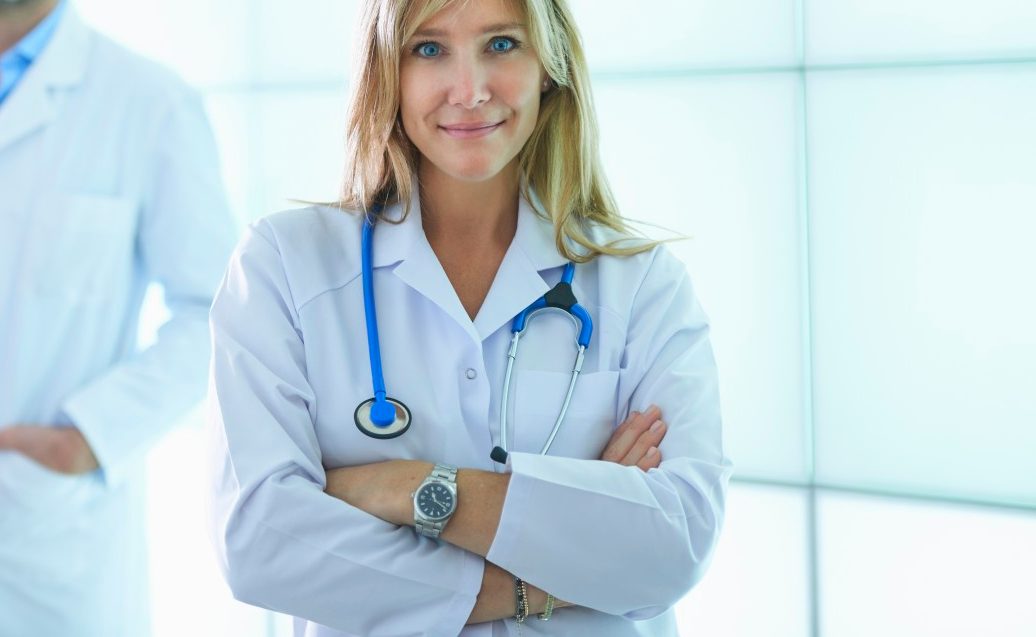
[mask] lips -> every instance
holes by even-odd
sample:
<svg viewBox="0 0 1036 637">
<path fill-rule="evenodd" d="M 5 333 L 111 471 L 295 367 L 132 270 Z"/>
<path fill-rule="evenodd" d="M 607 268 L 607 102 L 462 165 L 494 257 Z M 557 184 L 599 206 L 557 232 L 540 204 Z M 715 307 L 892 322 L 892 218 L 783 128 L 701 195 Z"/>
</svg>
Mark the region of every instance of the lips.
<svg viewBox="0 0 1036 637">
<path fill-rule="evenodd" d="M 472 123 L 465 123 L 446 125 L 440 127 L 449 131 L 472 131 L 481 129 L 494 127 L 503 122 L 476 122 Z"/>
<path fill-rule="evenodd" d="M 494 123 L 490 122 L 478 122 L 453 124 L 439 127 L 445 134 L 453 138 L 460 139 L 469 139 L 483 137 L 491 134 L 501 127 L 504 123 L 504 121 Z"/>
</svg>

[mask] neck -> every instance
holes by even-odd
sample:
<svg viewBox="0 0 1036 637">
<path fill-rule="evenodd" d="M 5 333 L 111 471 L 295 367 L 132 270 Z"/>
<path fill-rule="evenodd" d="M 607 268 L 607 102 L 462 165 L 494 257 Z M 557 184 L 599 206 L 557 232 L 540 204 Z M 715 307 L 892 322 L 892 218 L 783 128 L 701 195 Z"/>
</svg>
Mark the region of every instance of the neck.
<svg viewBox="0 0 1036 637">
<path fill-rule="evenodd" d="M 59 0 L 30 0 L 11 5 L 0 2 L 0 53 L 8 51 L 41 22 L 55 8 Z"/>
<path fill-rule="evenodd" d="M 465 182 L 456 180 L 436 169 L 427 162 L 422 162 L 419 173 L 422 224 L 427 238 L 433 246 L 452 244 L 463 245 L 475 250 L 482 248 L 507 248 L 514 236 L 517 225 L 519 177 L 517 159 L 491 179 L 483 182 Z"/>
</svg>

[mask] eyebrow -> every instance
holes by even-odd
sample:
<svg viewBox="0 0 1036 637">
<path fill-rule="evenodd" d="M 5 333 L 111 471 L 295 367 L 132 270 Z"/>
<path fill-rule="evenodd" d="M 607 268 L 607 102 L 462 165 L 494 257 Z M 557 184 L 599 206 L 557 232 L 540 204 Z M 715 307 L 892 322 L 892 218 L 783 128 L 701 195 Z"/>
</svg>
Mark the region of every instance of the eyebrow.
<svg viewBox="0 0 1036 637">
<path fill-rule="evenodd" d="M 482 29 L 481 33 L 483 34 L 502 31 L 524 29 L 526 24 L 519 22 L 513 22 L 509 23 L 501 23 L 490 25 Z M 416 31 L 413 37 L 443 37 L 449 35 L 447 31 L 440 29 L 431 29 L 427 28 Z"/>
</svg>

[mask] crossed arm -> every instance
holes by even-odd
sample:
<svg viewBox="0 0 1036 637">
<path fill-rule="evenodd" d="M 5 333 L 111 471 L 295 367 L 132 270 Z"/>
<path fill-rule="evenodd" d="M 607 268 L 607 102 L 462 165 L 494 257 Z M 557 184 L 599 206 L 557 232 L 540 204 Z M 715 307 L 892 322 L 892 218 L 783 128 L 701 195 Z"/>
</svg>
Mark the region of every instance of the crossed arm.
<svg viewBox="0 0 1036 637">
<path fill-rule="evenodd" d="M 434 467 L 434 463 L 414 460 L 394 460 L 328 470 L 326 493 L 387 522 L 398 525 L 414 526 L 412 494 Z M 462 468 L 457 473 L 458 507 L 440 536 L 442 540 L 483 557 L 487 555 L 496 535 L 510 478 L 509 474 Z M 665 434 L 666 424 L 660 420 L 661 412 L 654 406 L 644 413 L 633 412 L 613 433 L 600 459 L 647 470 L 658 466 L 661 460 L 658 445 Z M 487 560 L 477 601 L 467 623 L 474 624 L 510 617 L 515 614 L 513 575 Z M 543 612 L 548 593 L 529 584 L 530 613 Z M 562 608 L 571 604 L 558 599 L 554 608 Z M 652 430 L 651 426 L 657 421 L 662 425 Z"/>
</svg>

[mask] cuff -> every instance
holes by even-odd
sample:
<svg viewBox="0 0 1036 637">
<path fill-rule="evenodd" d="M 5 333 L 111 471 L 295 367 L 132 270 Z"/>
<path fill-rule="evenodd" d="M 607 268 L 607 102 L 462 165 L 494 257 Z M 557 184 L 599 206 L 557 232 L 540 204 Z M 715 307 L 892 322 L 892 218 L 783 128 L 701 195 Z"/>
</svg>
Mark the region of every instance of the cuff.
<svg viewBox="0 0 1036 637">
<path fill-rule="evenodd" d="M 110 406 L 106 406 L 81 394 L 75 394 L 63 404 L 58 415 L 58 424 L 77 428 L 84 437 L 100 466 L 95 472 L 101 481 L 110 488 L 122 482 L 127 471 L 120 459 L 124 457 L 124 451 L 117 448 L 117 444 L 110 440 L 111 436 L 104 431 L 114 425 L 110 421 L 112 417 Z"/>
<path fill-rule="evenodd" d="M 455 637 L 462 632 L 477 602 L 477 598 L 481 588 L 485 565 L 485 561 L 482 557 L 472 553 L 465 552 L 461 572 L 458 590 L 449 603 L 443 619 L 438 626 L 430 630 L 429 634 L 436 637 Z"/>
</svg>

